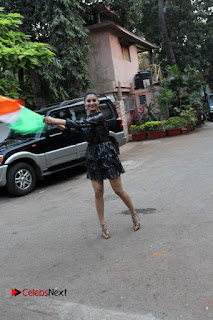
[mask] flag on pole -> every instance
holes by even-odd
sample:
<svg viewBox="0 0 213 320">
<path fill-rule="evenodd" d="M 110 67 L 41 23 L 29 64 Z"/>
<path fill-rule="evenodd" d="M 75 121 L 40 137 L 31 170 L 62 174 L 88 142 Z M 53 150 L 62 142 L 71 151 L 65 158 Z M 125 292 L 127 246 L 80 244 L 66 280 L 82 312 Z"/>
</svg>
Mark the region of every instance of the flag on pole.
<svg viewBox="0 0 213 320">
<path fill-rule="evenodd" d="M 43 116 L 42 116 L 35 112 L 25 107 L 24 106 L 24 102 L 21 100 L 17 100 L 5 97 L 0 95 L 0 121 L 1 121 L 7 124 L 9 128 L 21 134 L 25 135 L 30 133 L 34 133 L 43 132 L 46 126 L 43 121 Z"/>
</svg>

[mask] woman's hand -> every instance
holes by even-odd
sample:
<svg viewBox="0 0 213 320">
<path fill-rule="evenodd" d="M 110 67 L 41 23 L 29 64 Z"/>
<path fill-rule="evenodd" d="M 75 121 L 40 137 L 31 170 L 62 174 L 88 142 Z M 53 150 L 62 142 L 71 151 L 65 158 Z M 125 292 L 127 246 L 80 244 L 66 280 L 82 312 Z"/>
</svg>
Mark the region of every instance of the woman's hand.
<svg viewBox="0 0 213 320">
<path fill-rule="evenodd" d="M 44 117 L 44 120 L 43 120 L 45 124 L 52 126 L 52 125 L 56 125 L 56 123 L 55 119 L 50 116 L 48 116 Z"/>
<path fill-rule="evenodd" d="M 52 126 L 55 126 L 53 125 L 60 127 L 58 128 L 62 130 L 62 126 L 66 127 L 64 126 L 66 126 L 66 121 L 65 119 L 55 118 L 54 118 L 50 116 L 48 116 L 44 117 L 44 120 L 43 120 L 45 124 Z"/>
</svg>

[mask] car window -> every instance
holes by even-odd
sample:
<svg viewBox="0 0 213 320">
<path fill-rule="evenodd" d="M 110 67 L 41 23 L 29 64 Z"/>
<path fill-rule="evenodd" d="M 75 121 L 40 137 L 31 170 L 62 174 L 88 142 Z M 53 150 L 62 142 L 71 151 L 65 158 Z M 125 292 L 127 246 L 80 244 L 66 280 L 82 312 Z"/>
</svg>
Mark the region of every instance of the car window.
<svg viewBox="0 0 213 320">
<path fill-rule="evenodd" d="M 66 109 L 62 110 L 56 111 L 53 111 L 51 114 L 51 115 L 53 118 L 57 118 L 66 119 Z"/>
<path fill-rule="evenodd" d="M 66 109 L 61 110 L 53 111 L 50 115 L 52 116 L 50 117 L 56 118 L 65 119 L 67 118 L 66 113 Z M 46 133 L 49 135 L 57 133 L 61 133 L 61 130 L 56 126 L 48 126 L 46 130 Z"/>
<path fill-rule="evenodd" d="M 100 103 L 99 108 L 101 112 L 102 112 L 106 119 L 106 120 L 114 118 L 113 117 L 113 115 L 111 109 L 107 103 Z"/>
<path fill-rule="evenodd" d="M 76 120 L 80 120 L 81 118 L 85 118 L 87 114 L 86 113 L 85 107 L 83 106 L 77 106 L 75 107 L 69 108 L 68 112 L 70 113 L 70 119 L 75 121 Z"/>
</svg>

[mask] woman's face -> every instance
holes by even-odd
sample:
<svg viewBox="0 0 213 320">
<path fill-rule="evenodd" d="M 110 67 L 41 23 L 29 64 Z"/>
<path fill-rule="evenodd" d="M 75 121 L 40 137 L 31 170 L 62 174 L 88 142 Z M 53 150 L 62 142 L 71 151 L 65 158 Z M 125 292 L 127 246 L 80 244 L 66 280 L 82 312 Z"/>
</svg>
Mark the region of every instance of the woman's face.
<svg viewBox="0 0 213 320">
<path fill-rule="evenodd" d="M 89 114 L 91 114 L 95 113 L 98 107 L 99 103 L 99 101 L 96 95 L 94 94 L 90 94 L 88 95 L 87 95 L 85 100 L 84 103 L 89 112 Z"/>
</svg>

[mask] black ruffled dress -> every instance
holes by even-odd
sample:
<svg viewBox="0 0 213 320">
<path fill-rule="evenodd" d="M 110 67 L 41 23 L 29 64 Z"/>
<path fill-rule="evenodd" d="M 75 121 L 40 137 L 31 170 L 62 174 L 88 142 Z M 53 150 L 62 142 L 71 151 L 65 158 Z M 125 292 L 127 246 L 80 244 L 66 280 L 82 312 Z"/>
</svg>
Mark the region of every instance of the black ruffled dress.
<svg viewBox="0 0 213 320">
<path fill-rule="evenodd" d="M 66 119 L 66 130 L 73 130 L 77 131 L 82 134 L 84 138 L 88 143 L 86 154 L 87 178 L 91 180 L 98 180 L 113 179 L 125 172 L 114 146 L 110 140 L 109 135 L 109 131 L 106 122 L 105 118 L 101 112 L 98 112 L 93 115 L 87 117 L 78 121 L 74 121 L 70 119 Z"/>
</svg>

